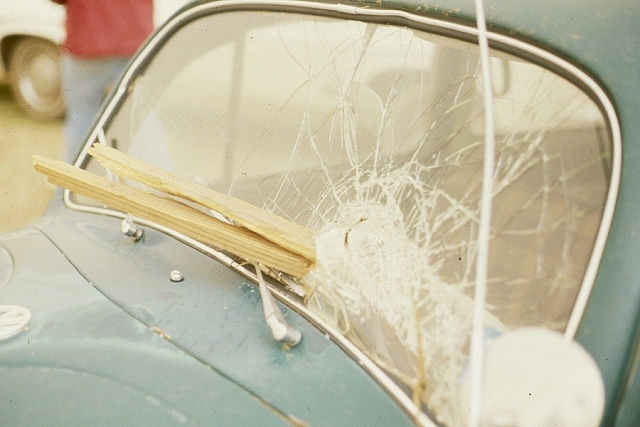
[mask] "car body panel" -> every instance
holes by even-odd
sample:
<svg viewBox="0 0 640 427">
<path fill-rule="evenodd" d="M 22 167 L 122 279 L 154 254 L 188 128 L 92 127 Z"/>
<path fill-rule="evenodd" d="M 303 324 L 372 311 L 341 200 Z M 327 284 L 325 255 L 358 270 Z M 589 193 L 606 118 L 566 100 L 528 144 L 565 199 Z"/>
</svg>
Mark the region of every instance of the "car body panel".
<svg viewBox="0 0 640 427">
<path fill-rule="evenodd" d="M 300 347 L 286 350 L 269 338 L 256 290 L 248 281 L 215 261 L 159 232 L 147 228 L 145 239 L 136 245 L 120 234 L 118 219 L 68 211 L 56 200 L 37 228 L 64 253 L 65 260 L 34 230 L 19 232 L 1 240 L 13 258 L 19 261 L 9 284 L 0 285 L 0 300 L 24 305 L 33 310 L 36 319 L 31 330 L 0 347 L 2 360 L 17 363 L 6 349 L 29 352 L 19 346 L 40 330 L 43 320 L 56 313 L 48 313 L 58 283 L 73 281 L 85 290 L 91 282 L 91 295 L 78 294 L 79 301 L 99 301 L 100 308 L 122 307 L 117 316 L 144 339 L 195 364 L 192 372 L 198 372 L 198 366 L 210 366 L 228 381 L 227 387 L 244 389 L 239 398 L 246 405 L 246 396 L 255 395 L 278 412 L 316 425 L 359 425 L 369 421 L 389 426 L 412 422 L 364 371 L 337 346 L 291 309 L 284 308 L 287 320 L 305 332 Z M 636 193 L 640 187 L 640 122 L 640 70 L 637 53 L 640 22 L 637 3 L 620 1 L 611 3 L 542 1 L 534 3 L 516 3 L 508 1 L 486 1 L 485 8 L 490 29 L 534 44 L 570 61 L 603 85 L 599 88 L 614 104 L 622 130 L 623 160 L 616 209 L 597 277 L 575 337 L 595 359 L 603 375 L 607 393 L 606 411 L 602 426 L 635 427 L 640 421 L 637 405 L 640 383 L 637 370 L 640 338 L 640 228 Z M 432 6 L 423 1 L 389 2 L 384 4 L 422 15 L 473 25 L 473 3 L 446 0 Z M 40 262 L 46 270 L 47 263 L 73 265 L 82 276 L 67 268 L 64 273 L 30 272 L 28 266 Z M 34 308 L 31 285 L 47 288 L 47 279 L 54 285 Z M 184 282 L 171 283 L 168 276 L 173 268 L 183 272 Z M 65 333 L 73 332 L 76 315 L 68 315 Z M 12 373 L 15 383 L 30 375 L 28 371 Z M 83 313 L 79 306 L 64 296 L 64 305 Z M 351 3 L 365 7 L 379 7 L 377 1 Z M 46 253 L 32 254 L 33 247 L 50 246 Z M 93 329 L 101 316 L 89 310 Z M 79 329 L 79 335 L 95 333 Z M 115 370 L 126 369 L 112 362 Z M 169 362 L 163 367 L 174 369 Z M 46 336 L 59 338 L 57 333 Z"/>
<path fill-rule="evenodd" d="M 115 311 L 123 310 L 119 315 L 137 327 L 145 337 L 153 330 L 176 350 L 241 387 L 253 399 L 264 401 L 267 408 L 313 425 L 411 425 L 411 420 L 363 369 L 330 340 L 293 311 L 284 309 L 287 322 L 303 331 L 304 338 L 299 346 L 287 350 L 271 338 L 265 319 L 258 290 L 246 279 L 203 254 L 155 230 L 145 228 L 145 237 L 136 244 L 120 232 L 120 223 L 117 219 L 86 214 L 79 217 L 59 208 L 54 220 L 40 222 L 35 226 L 50 239 L 64 255 L 70 274 L 75 272 L 78 287 L 94 285 L 89 291 Z M 14 277 L 9 287 L 0 291 L 0 298 L 3 302 L 25 306 L 31 310 L 36 320 L 33 326 L 39 326 L 46 314 L 27 296 L 32 288 L 22 288 L 20 298 L 10 293 L 23 284 Z M 35 246 L 33 239 L 18 238 L 23 247 L 5 241 L 5 245 L 17 260 L 29 256 L 28 248 Z M 169 277 L 173 269 L 181 270 L 185 280 L 178 283 L 170 282 Z M 108 363 L 100 369 L 120 376 L 122 367 Z M 53 288 L 66 279 L 48 275 Z M 35 332 L 31 329 L 26 335 L 14 339 L 17 346 Z M 52 301 L 44 296 L 39 302 L 49 310 Z M 92 328 L 100 328 L 94 318 L 83 323 Z M 86 294 L 78 293 L 76 299 L 88 305 Z M 206 424 L 226 423 L 225 419 L 215 417 Z M 68 313 L 87 311 L 72 305 Z M 82 328 L 73 333 L 81 337 L 88 334 Z M 114 331 L 120 330 L 118 324 L 108 320 Z M 192 381 L 190 376 L 182 378 L 186 387 Z M 98 344 L 89 340 L 84 344 L 90 347 Z M 2 355 L 3 365 L 8 358 Z M 70 313 L 69 322 L 75 321 Z M 58 265 L 59 259 L 51 262 Z"/>
<path fill-rule="evenodd" d="M 636 346 L 636 352 L 626 387 L 613 423 L 616 426 L 625 427 L 638 425 L 640 421 L 640 415 L 638 409 L 638 402 L 640 402 L 640 347 Z"/>
<path fill-rule="evenodd" d="M 11 85 L 17 101 L 23 110 L 34 117 L 40 119 L 61 118 L 64 112 L 64 99 L 61 92 L 60 68 L 58 54 L 58 46 L 64 44 L 65 34 L 65 7 L 50 0 L 26 0 L 17 2 L 4 0 L 0 4 L 0 83 L 6 83 Z M 187 0 L 154 0 L 154 25 L 158 26 L 178 8 L 187 2 Z"/>
<path fill-rule="evenodd" d="M 65 11 L 63 6 L 54 3 L 48 0 L 30 0 L 17 2 L 13 1 L 6 1 L 2 2 L 0 14 L 0 42 L 2 46 L 3 60 L 0 69 L 0 80 L 5 79 L 8 65 L 8 57 L 4 46 L 9 38 L 26 36 L 43 38 L 57 44 L 61 44 L 65 37 L 64 22 Z"/>
<path fill-rule="evenodd" d="M 260 425 L 264 416 L 275 424 L 288 424 L 283 416 L 207 365 L 180 350 L 121 309 L 92 286 L 42 232 L 32 227 L 2 236 L 2 245 L 12 257 L 15 268 L 10 282 L 0 290 L 0 298 L 4 303 L 21 304 L 30 308 L 33 318 L 28 330 L 2 344 L 0 348 L 2 386 L 4 398 L 0 400 L 0 421 L 3 426 L 58 424 L 71 425 L 112 425 L 118 419 L 140 425 L 201 425 L 210 421 L 212 405 L 220 411 L 216 415 L 221 422 L 237 422 Z"/>
<path fill-rule="evenodd" d="M 65 18 L 65 7 L 48 0 L 23 0 L 19 1 L 5 0 L 0 3 L 0 43 L 4 44 L 8 38 L 23 37 L 37 37 L 45 39 L 59 45 L 64 42 L 65 34 L 64 22 Z M 154 0 L 154 22 L 157 27 L 182 5 L 186 4 L 190 0 Z M 0 80 L 4 79 L 8 64 L 8 57 L 4 56 L 0 69 Z M 6 55 L 3 47 L 2 52 Z"/>
<path fill-rule="evenodd" d="M 2 7 L 0 14 L 0 39 L 8 35 L 32 35 L 42 37 L 58 43 L 62 42 L 65 34 L 64 25 L 65 10 L 63 6 L 56 4 L 49 0 L 26 0 L 21 2 L 5 1 L 1 2 Z"/>
</svg>

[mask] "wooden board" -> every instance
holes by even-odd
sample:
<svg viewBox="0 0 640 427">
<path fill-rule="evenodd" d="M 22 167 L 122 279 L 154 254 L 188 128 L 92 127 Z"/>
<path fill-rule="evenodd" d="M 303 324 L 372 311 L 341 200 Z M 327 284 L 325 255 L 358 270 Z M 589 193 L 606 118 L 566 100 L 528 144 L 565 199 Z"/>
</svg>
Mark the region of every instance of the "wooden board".
<svg viewBox="0 0 640 427">
<path fill-rule="evenodd" d="M 232 253 L 250 262 L 257 262 L 296 277 L 302 277 L 312 269 L 314 262 L 285 248 L 243 226 L 235 226 L 219 220 L 197 209 L 193 208 L 171 198 L 158 196 L 145 191 L 117 183 L 62 162 L 48 159 L 38 156 L 33 156 L 34 168 L 46 176 L 51 183 L 78 193 L 111 207 L 169 228 L 202 242 Z"/>
<path fill-rule="evenodd" d="M 95 158 L 107 169 L 118 176 L 138 182 L 159 191 L 176 196 L 216 211 L 227 217 L 234 222 L 247 228 L 282 247 L 300 255 L 315 263 L 315 231 L 261 209 L 244 201 L 215 191 L 211 189 L 174 175 L 164 170 L 134 158 L 124 153 L 109 147 L 96 143 L 88 150 L 89 154 Z"/>
</svg>

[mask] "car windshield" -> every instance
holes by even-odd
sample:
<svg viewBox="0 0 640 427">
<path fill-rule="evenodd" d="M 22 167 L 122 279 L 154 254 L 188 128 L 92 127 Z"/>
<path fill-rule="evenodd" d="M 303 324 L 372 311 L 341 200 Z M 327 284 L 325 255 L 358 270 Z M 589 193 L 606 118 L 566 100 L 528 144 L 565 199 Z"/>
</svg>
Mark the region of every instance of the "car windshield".
<svg viewBox="0 0 640 427">
<path fill-rule="evenodd" d="M 190 180 L 238 198 L 316 231 L 316 266 L 300 281 L 308 307 L 344 334 L 450 424 L 452 396 L 468 355 L 482 182 L 483 110 L 478 45 L 415 28 L 302 14 L 246 10 L 197 17 L 176 31 L 140 69 L 103 127 L 106 144 Z M 611 177 L 612 150 L 608 127 L 597 105 L 581 89 L 545 68 L 515 56 L 492 50 L 491 64 L 495 101 L 496 149 L 488 274 L 487 327 L 496 330 L 535 325 L 563 332 L 573 310 L 598 235 Z M 99 170 L 93 159 L 86 167 Z"/>
</svg>

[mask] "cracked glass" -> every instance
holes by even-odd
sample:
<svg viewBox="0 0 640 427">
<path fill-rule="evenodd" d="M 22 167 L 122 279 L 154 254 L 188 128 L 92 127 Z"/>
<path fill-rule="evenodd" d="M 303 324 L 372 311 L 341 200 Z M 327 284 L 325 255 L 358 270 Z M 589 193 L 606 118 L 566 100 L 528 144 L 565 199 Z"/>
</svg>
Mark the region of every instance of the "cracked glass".
<svg viewBox="0 0 640 427">
<path fill-rule="evenodd" d="M 461 375 L 467 366 L 482 181 L 483 148 L 482 92 L 477 45 L 414 28 L 290 13 L 243 11 L 198 18 L 176 32 L 131 83 L 129 90 L 104 129 L 107 142 L 120 150 L 200 184 L 239 198 L 317 231 L 315 269 L 298 281 L 305 290 L 305 304 L 351 340 L 403 385 L 415 401 L 425 405 L 447 424 L 456 425 L 455 405 Z M 560 331 L 565 329 L 592 254 L 608 191 L 612 150 L 607 124 L 596 104 L 576 86 L 545 68 L 492 49 L 491 65 L 495 99 L 496 149 L 485 329 L 491 334 L 523 326 L 538 326 Z"/>
</svg>

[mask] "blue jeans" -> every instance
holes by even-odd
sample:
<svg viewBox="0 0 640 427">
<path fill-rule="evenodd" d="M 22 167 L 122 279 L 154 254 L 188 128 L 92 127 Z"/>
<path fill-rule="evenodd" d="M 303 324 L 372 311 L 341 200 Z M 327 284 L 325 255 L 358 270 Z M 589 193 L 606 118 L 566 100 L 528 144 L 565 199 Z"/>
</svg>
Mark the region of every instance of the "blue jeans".
<svg viewBox="0 0 640 427">
<path fill-rule="evenodd" d="M 87 137 L 90 128 L 93 123 L 105 97 L 113 85 L 118 82 L 125 69 L 129 59 L 124 57 L 89 59 L 80 58 L 65 54 L 62 59 L 63 75 L 63 88 L 66 100 L 66 119 L 64 133 L 66 143 L 64 159 L 67 163 L 75 160 Z"/>
</svg>

